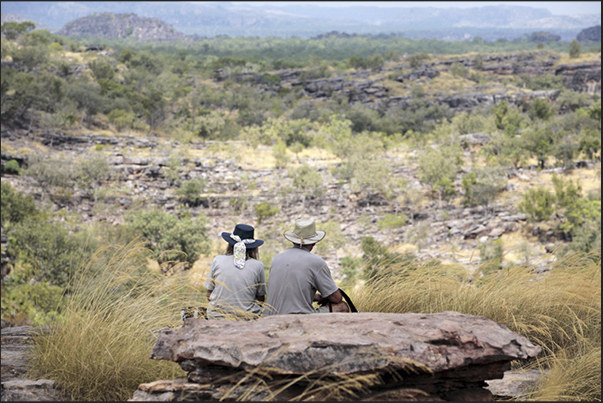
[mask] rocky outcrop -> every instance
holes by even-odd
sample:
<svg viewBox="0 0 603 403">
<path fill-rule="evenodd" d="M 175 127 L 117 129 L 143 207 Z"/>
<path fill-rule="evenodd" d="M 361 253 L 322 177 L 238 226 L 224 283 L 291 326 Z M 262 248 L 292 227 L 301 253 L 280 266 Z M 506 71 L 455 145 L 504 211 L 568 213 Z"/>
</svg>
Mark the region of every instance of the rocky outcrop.
<svg viewBox="0 0 603 403">
<path fill-rule="evenodd" d="M 600 24 L 595 26 L 584 29 L 578 34 L 576 38 L 578 42 L 601 42 L 601 28 Z"/>
<path fill-rule="evenodd" d="M 601 61 L 586 62 L 582 63 L 566 64 L 558 66 L 555 71 L 555 75 L 563 77 L 564 86 L 572 90 L 579 92 L 585 92 L 594 95 L 601 95 Z"/>
<path fill-rule="evenodd" d="M 31 380 L 26 378 L 29 359 L 28 354 L 31 348 L 34 335 L 45 329 L 43 328 L 34 328 L 28 326 L 14 327 L 2 328 L 1 333 L 1 342 L 2 346 L 1 351 L 1 401 L 61 401 L 68 400 L 61 396 L 59 390 L 57 389 L 54 381 L 46 379 Z"/>
<path fill-rule="evenodd" d="M 105 13 L 96 14 L 79 18 L 68 23 L 57 34 L 72 37 L 92 36 L 98 38 L 111 39 L 116 38 L 118 39 L 132 37 L 144 41 L 165 41 L 184 40 L 191 39 L 182 33 L 177 31 L 171 26 L 156 18 L 140 17 L 132 13 L 119 14 Z"/>
<path fill-rule="evenodd" d="M 282 315 L 241 322 L 186 319 L 182 328 L 165 330 L 159 336 L 150 358 L 177 362 L 188 374 L 186 380 L 160 381 L 141 385 L 131 400 L 219 400 L 229 394 L 259 399 L 272 396 L 279 400 L 297 399 L 309 384 L 302 382 L 293 387 L 278 391 L 273 386 L 304 376 L 309 383 L 313 379 L 331 379 L 333 383 L 327 390 L 315 391 L 314 396 L 320 400 L 331 398 L 338 386 L 336 381 L 371 375 L 376 377 L 371 384 L 353 391 L 359 400 L 418 400 L 492 400 L 485 380 L 502 379 L 512 360 L 531 360 L 541 352 L 541 348 L 503 326 L 486 318 L 451 312 L 432 314 L 359 313 L 355 314 L 305 315 Z M 252 377 L 244 378 L 249 373 L 262 374 L 266 382 L 264 386 Z"/>
</svg>

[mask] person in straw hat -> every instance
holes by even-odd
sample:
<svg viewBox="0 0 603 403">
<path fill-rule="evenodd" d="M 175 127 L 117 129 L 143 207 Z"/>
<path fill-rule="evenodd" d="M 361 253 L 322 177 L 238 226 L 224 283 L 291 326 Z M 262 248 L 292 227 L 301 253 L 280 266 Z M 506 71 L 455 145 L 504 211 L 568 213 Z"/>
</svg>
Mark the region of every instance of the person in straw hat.
<svg viewBox="0 0 603 403">
<path fill-rule="evenodd" d="M 261 313 L 261 307 L 259 303 L 265 300 L 266 289 L 264 269 L 264 265 L 259 261 L 259 248 L 265 241 L 254 238 L 254 228 L 246 224 L 237 224 L 232 233 L 224 232 L 220 235 L 228 244 L 223 255 L 216 256 L 213 260 L 206 283 L 208 304 L 207 313 L 208 319 L 223 319 L 248 320 L 258 318 Z"/>
<path fill-rule="evenodd" d="M 268 278 L 268 294 L 263 314 L 264 316 L 281 314 L 301 314 L 330 312 L 326 304 L 330 301 L 333 312 L 349 312 L 348 306 L 342 299 L 342 295 L 333 279 L 329 268 L 325 260 L 311 253 L 314 245 L 325 237 L 325 231 L 316 230 L 315 222 L 311 219 L 303 219 L 295 222 L 294 230 L 284 231 L 284 237 L 293 243 L 293 247 L 275 256 L 272 261 Z M 319 303 L 320 307 L 316 309 L 312 306 L 315 301 Z"/>
</svg>

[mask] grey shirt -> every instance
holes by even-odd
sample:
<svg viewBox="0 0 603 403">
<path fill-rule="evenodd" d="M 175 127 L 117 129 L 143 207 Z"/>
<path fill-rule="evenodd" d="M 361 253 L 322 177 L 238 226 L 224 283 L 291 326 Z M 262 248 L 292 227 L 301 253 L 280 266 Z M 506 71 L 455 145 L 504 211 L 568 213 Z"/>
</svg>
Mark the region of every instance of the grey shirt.
<svg viewBox="0 0 603 403">
<path fill-rule="evenodd" d="M 223 319 L 225 314 L 229 316 L 234 315 L 239 318 L 251 318 L 248 312 L 258 315 L 261 313 L 261 308 L 255 298 L 264 296 L 266 292 L 264 266 L 260 261 L 253 259 L 247 260 L 243 269 L 238 269 L 234 264 L 234 255 L 219 255 L 214 258 L 211 266 L 209 275 L 205 283 L 206 290 L 212 290 L 207 310 L 208 318 L 213 319 Z"/>
<path fill-rule="evenodd" d="M 288 314 L 301 314 L 314 313 L 315 311 L 312 305 L 316 290 L 325 298 L 338 290 L 327 264 L 322 258 L 313 254 L 305 248 L 294 247 L 275 256 L 272 261 L 268 280 L 268 294 L 263 315 Z"/>
</svg>

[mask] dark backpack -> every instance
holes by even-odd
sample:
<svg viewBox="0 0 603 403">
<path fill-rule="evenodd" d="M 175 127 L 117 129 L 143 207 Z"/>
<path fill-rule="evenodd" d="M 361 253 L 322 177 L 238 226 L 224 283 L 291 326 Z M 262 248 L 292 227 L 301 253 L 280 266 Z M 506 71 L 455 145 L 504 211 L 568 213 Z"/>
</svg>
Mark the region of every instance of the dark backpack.
<svg viewBox="0 0 603 403">
<path fill-rule="evenodd" d="M 339 289 L 340 293 L 341 293 L 343 298 L 349 307 L 351 313 L 354 313 L 359 312 L 356 308 L 351 299 L 340 287 Z M 327 299 L 329 310 L 329 312 L 332 312 L 332 309 L 331 302 Z"/>
</svg>

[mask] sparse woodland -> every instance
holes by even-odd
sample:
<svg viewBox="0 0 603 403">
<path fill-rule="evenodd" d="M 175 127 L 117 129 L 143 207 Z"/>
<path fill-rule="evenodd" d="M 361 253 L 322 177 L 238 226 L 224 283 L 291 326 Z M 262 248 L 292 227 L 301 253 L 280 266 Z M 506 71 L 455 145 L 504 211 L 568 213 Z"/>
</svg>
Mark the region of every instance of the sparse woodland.
<svg viewBox="0 0 603 403">
<path fill-rule="evenodd" d="M 344 37 L 329 34 L 317 39 L 238 37 L 220 37 L 159 43 L 118 40 L 73 39 L 38 30 L 30 23 L 3 23 L 1 56 L 2 184 L 2 326 L 50 325 L 52 331 L 35 346 L 36 374 L 56 380 L 72 400 L 126 400 L 140 383 L 180 375 L 179 366 L 147 360 L 157 329 L 180 325 L 180 307 L 205 304 L 204 276 L 214 255 L 224 248 L 217 235 L 244 221 L 256 226 L 256 236 L 267 241 L 260 254 L 268 275 L 271 258 L 287 245 L 281 234 L 300 216 L 311 215 L 328 235 L 315 252 L 327 258 L 335 278 L 363 312 L 436 312 L 450 310 L 492 318 L 543 347 L 543 355 L 528 368 L 548 370 L 541 385 L 527 396 L 530 400 L 600 400 L 601 307 L 601 165 L 600 43 L 471 40 L 451 42 L 383 35 Z M 600 82 L 576 84 L 559 66 L 597 64 Z"/>
</svg>

